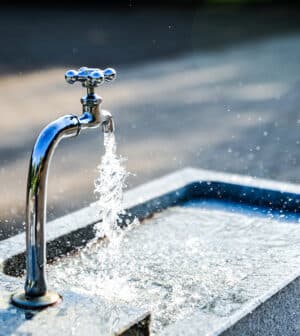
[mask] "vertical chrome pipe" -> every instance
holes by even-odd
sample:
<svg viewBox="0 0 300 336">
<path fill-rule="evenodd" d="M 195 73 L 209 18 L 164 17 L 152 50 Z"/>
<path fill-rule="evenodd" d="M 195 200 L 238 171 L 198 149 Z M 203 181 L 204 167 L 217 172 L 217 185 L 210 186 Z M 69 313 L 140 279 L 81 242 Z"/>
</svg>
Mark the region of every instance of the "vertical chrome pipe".
<svg viewBox="0 0 300 336">
<path fill-rule="evenodd" d="M 43 129 L 36 142 L 32 152 L 30 161 L 27 185 L 26 216 L 26 246 L 27 250 L 25 292 L 26 297 L 36 297 L 44 295 L 47 291 L 47 286 L 45 273 L 46 257 L 45 228 L 46 219 L 47 185 L 48 169 L 52 156 L 57 145 L 61 139 L 68 137 L 76 136 L 79 132 L 80 128 L 80 124 L 77 116 L 73 115 L 67 115 L 56 120 Z"/>
</svg>

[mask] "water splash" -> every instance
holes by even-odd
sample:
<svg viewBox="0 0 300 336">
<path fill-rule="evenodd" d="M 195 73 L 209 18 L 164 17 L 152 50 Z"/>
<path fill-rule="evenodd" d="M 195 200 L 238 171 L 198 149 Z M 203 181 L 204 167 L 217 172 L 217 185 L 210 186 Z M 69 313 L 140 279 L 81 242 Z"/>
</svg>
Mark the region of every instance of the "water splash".
<svg viewBox="0 0 300 336">
<path fill-rule="evenodd" d="M 120 228 L 121 217 L 119 216 L 125 213 L 123 206 L 123 190 L 126 186 L 125 182 L 128 174 L 123 164 L 125 160 L 116 154 L 116 146 L 115 135 L 112 133 L 104 133 L 104 143 L 105 151 L 100 164 L 98 167 L 98 176 L 95 182 L 95 191 L 94 191 L 98 198 L 96 206 L 101 219 L 102 217 L 102 222 L 97 223 L 94 228 L 95 230 L 95 239 L 105 237 L 109 240 L 110 244 L 119 244 L 125 231 Z"/>
</svg>

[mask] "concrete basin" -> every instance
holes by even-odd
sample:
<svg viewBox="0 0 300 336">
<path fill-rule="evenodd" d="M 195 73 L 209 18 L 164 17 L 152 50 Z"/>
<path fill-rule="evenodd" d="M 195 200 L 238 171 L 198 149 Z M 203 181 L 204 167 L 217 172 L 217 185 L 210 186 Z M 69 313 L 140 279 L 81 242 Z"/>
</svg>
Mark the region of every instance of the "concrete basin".
<svg viewBox="0 0 300 336">
<path fill-rule="evenodd" d="M 49 280 L 65 298 L 61 304 L 40 313 L 25 312 L 9 305 L 9 294 L 23 286 L 22 280 L 15 277 L 23 274 L 25 262 L 24 254 L 25 240 L 24 233 L 0 242 L 0 257 L 2 268 L 0 279 L 0 323 L 4 325 L 3 336 L 18 332 L 38 334 L 43 327 L 49 330 L 49 326 L 56 325 L 53 335 L 59 331 L 65 334 L 82 334 L 94 331 L 104 335 L 149 335 L 150 331 L 154 335 L 294 335 L 300 334 L 300 260 L 299 256 L 300 230 L 300 187 L 296 185 L 188 168 L 128 191 L 125 195 L 125 205 L 130 218 L 138 217 L 142 223 L 129 232 L 123 245 L 120 249 L 120 265 L 115 268 L 123 275 L 129 288 L 135 294 L 115 302 L 103 292 L 90 294 L 78 292 L 72 287 L 60 287 L 51 276 L 58 267 L 68 273 L 74 259 L 78 258 L 79 252 L 71 257 L 63 257 L 85 246 L 94 236 L 93 225 L 100 221 L 93 205 L 48 223 L 48 260 L 55 263 L 49 267 Z M 105 248 L 99 244 L 94 253 L 96 260 L 105 253 Z M 91 280 L 98 280 L 95 269 Z M 151 328 L 149 309 L 152 314 Z M 71 276 L 68 280 L 73 285 Z"/>
</svg>

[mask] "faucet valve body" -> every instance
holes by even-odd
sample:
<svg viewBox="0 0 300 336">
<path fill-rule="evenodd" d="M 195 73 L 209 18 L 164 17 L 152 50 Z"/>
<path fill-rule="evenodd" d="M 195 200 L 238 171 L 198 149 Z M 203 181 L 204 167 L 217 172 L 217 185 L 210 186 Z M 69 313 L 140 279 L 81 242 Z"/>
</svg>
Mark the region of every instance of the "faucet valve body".
<svg viewBox="0 0 300 336">
<path fill-rule="evenodd" d="M 107 68 L 103 70 L 96 68 L 81 67 L 79 70 L 68 70 L 65 74 L 65 79 L 67 83 L 72 84 L 79 82 L 87 89 L 87 94 L 81 98 L 82 109 L 83 111 L 82 117 L 80 117 L 81 124 L 81 128 L 92 127 L 96 127 L 102 122 L 102 130 L 105 132 L 114 132 L 114 123 L 110 114 L 110 119 L 109 123 L 107 119 L 108 111 L 101 112 L 100 107 L 103 99 L 94 92 L 94 88 L 100 86 L 105 82 L 109 82 L 113 81 L 116 77 L 116 71 L 112 68 Z M 107 127 L 108 124 L 111 127 Z"/>
</svg>

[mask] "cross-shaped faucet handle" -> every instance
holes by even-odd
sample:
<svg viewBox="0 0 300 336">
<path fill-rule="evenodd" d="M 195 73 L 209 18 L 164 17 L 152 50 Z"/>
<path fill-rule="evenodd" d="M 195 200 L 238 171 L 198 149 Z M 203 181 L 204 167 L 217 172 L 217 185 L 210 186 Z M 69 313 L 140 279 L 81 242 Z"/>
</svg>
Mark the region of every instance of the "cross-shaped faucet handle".
<svg viewBox="0 0 300 336">
<path fill-rule="evenodd" d="M 108 82 L 113 81 L 116 77 L 116 71 L 112 68 L 107 68 L 103 70 L 97 68 L 93 68 L 83 67 L 78 70 L 68 70 L 65 74 L 66 83 L 73 84 L 76 82 L 81 82 L 83 87 L 90 88 L 98 87 L 106 81 Z"/>
</svg>

